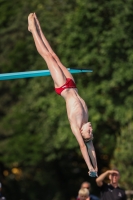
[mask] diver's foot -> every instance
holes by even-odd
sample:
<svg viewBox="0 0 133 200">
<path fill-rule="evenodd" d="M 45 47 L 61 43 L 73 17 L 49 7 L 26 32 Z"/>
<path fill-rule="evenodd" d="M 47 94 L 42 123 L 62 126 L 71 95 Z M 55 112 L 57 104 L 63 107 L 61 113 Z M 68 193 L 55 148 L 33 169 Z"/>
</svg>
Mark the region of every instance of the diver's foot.
<svg viewBox="0 0 133 200">
<path fill-rule="evenodd" d="M 90 177 L 98 177 L 97 172 L 95 171 L 89 171 L 88 173 Z"/>
<path fill-rule="evenodd" d="M 34 14 L 35 13 L 30 13 L 28 17 L 28 29 L 31 33 L 32 31 L 35 27 Z"/>
<path fill-rule="evenodd" d="M 36 13 L 34 13 L 34 17 L 39 30 L 41 29 L 39 21 L 36 15 Z"/>
</svg>

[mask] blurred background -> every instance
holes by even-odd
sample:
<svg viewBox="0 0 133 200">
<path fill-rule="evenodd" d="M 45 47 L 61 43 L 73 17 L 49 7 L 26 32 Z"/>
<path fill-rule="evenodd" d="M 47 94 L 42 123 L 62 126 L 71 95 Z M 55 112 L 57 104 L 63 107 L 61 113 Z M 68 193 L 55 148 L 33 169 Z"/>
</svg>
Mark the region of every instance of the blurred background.
<svg viewBox="0 0 133 200">
<path fill-rule="evenodd" d="M 36 50 L 32 36 L 28 29 L 27 16 L 32 12 L 36 12 L 43 30 L 52 47 L 66 67 L 75 68 L 83 68 L 92 69 L 93 73 L 74 74 L 74 77 L 80 94 L 86 102 L 89 109 L 89 120 L 92 123 L 94 135 L 94 144 L 96 151 L 99 170 L 99 174 L 114 166 L 120 170 L 121 177 L 120 184 L 128 191 L 133 189 L 133 147 L 133 22 L 133 0 L 110 0 L 106 1 L 100 0 L 63 0 L 36 0 L 32 1 L 26 0 L 14 0 L 10 1 L 0 0 L 0 73 L 6 73 L 48 69 L 45 63 Z M 46 77 L 31 78 L 14 80 L 0 81 L 0 179 L 3 195 L 9 200 L 75 200 L 81 183 L 85 180 L 91 183 L 91 192 L 99 197 L 99 190 L 95 182 L 95 178 L 88 177 L 88 169 L 81 155 L 79 147 L 70 129 L 69 123 L 66 114 L 65 102 L 61 97 L 55 94 L 52 80 L 50 76 Z"/>
</svg>

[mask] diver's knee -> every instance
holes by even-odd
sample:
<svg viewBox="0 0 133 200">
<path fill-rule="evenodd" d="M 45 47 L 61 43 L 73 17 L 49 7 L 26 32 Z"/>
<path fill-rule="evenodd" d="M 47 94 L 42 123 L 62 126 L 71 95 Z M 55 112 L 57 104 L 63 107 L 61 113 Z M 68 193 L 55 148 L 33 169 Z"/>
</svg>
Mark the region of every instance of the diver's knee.
<svg viewBox="0 0 133 200">
<path fill-rule="evenodd" d="M 49 59 L 53 59 L 53 58 L 50 52 L 43 50 L 41 50 L 40 53 L 42 57 Z"/>
</svg>

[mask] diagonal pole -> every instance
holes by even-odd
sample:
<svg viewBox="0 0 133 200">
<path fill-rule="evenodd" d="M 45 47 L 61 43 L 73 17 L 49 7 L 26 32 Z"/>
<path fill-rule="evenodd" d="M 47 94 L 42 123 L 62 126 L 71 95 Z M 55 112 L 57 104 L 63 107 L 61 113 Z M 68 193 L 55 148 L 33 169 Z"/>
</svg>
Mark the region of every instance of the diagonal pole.
<svg viewBox="0 0 133 200">
<path fill-rule="evenodd" d="M 50 76 L 50 71 L 48 70 L 35 70 L 37 71 L 32 71 L 20 72 L 8 73 L 4 73 L 0 74 L 0 80 L 4 80 L 17 79 L 26 78 L 39 77 L 46 76 Z M 70 73 L 74 74 L 72 73 L 82 73 L 85 72 L 83 73 L 92 72 L 94 71 L 90 69 L 75 69 L 67 68 L 70 72 Z"/>
</svg>

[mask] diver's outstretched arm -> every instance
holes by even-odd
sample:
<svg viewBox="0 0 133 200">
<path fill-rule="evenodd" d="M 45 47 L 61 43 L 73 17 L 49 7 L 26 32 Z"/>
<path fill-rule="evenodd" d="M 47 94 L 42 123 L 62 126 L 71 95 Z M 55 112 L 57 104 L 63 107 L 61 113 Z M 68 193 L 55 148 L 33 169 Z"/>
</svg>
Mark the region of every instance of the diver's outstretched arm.
<svg viewBox="0 0 133 200">
<path fill-rule="evenodd" d="M 89 141 L 85 143 L 88 151 L 88 153 L 91 159 L 94 170 L 97 172 L 98 168 L 97 166 L 97 162 L 95 150 L 93 144 L 93 142 L 91 141 Z"/>
<path fill-rule="evenodd" d="M 76 138 L 79 144 L 82 155 L 86 163 L 89 170 L 89 172 L 88 172 L 90 176 L 96 177 L 95 176 L 96 173 L 97 175 L 97 171 L 95 171 L 95 169 L 92 165 L 90 159 L 87 149 L 87 148 L 83 139 L 80 132 L 79 128 L 72 125 L 71 126 L 72 131 Z"/>
</svg>

